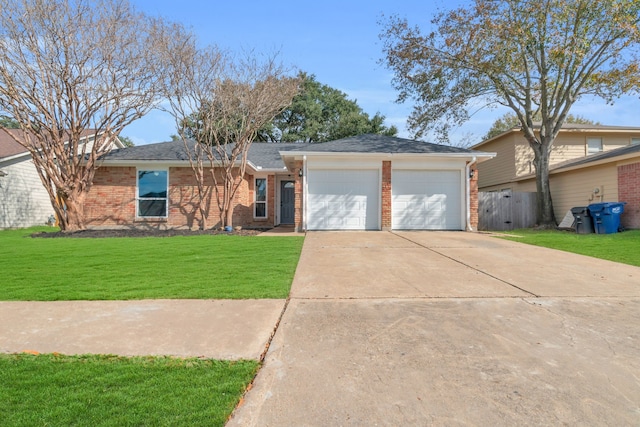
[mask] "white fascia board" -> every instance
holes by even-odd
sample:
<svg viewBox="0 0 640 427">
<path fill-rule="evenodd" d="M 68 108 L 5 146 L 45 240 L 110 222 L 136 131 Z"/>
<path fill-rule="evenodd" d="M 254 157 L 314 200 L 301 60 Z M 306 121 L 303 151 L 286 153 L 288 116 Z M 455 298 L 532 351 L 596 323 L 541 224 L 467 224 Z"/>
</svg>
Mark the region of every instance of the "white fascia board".
<svg viewBox="0 0 640 427">
<path fill-rule="evenodd" d="M 167 160 L 107 160 L 99 161 L 100 166 L 110 166 L 131 167 L 143 165 L 147 166 L 154 165 L 161 165 L 165 167 L 190 167 L 190 164 L 188 160 L 181 161 L 175 160 L 171 161 Z M 247 164 L 248 170 L 253 172 L 270 173 L 278 173 L 287 171 L 286 166 L 280 169 L 268 168 L 262 168 L 253 164 L 252 162 L 248 161 Z M 235 163 L 239 165 L 238 162 Z"/>
<path fill-rule="evenodd" d="M 175 167 L 189 167 L 190 165 L 188 161 L 174 161 L 152 160 L 98 160 L 97 163 L 101 166 L 133 167 L 142 166 L 152 166 Z"/>
<path fill-rule="evenodd" d="M 28 158 L 24 160 L 28 160 L 31 156 L 31 153 L 28 151 L 24 152 L 22 152 L 17 154 L 1 158 L 0 159 L 0 163 L 8 162 L 23 157 Z"/>
<path fill-rule="evenodd" d="M 341 157 L 348 158 L 352 157 L 363 158 L 363 157 L 372 158 L 390 159 L 397 158 L 422 158 L 426 157 L 445 158 L 454 158 L 458 159 L 462 158 L 472 160 L 475 158 L 479 160 L 481 158 L 484 160 L 495 157 L 497 153 L 488 152 L 468 153 L 367 153 L 349 152 L 345 153 L 339 152 L 304 152 L 298 151 L 294 152 L 288 151 L 280 151 L 279 154 L 283 157 L 293 157 L 300 161 L 304 156 L 311 157 Z"/>
</svg>

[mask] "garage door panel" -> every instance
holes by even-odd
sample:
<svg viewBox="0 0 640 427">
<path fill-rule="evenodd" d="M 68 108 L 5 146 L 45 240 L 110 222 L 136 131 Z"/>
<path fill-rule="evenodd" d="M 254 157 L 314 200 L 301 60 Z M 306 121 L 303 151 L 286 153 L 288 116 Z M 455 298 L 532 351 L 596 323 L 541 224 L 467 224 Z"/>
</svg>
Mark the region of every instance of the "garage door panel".
<svg viewBox="0 0 640 427">
<path fill-rule="evenodd" d="M 392 175 L 392 229 L 462 229 L 462 210 L 461 173 L 457 170 L 442 171 L 430 170 L 393 170 Z"/>
<path fill-rule="evenodd" d="M 339 229 L 352 230 L 379 229 L 379 173 L 377 169 L 348 170 L 336 170 L 308 169 L 308 178 L 307 228 L 311 230 L 322 230 Z"/>
</svg>

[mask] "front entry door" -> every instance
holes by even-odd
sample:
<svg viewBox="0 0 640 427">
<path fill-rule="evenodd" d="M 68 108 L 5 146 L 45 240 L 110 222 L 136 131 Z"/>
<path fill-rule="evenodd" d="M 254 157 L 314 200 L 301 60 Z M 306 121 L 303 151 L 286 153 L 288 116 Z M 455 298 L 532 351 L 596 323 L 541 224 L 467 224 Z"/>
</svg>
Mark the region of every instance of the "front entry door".
<svg viewBox="0 0 640 427">
<path fill-rule="evenodd" d="M 281 203 L 280 210 L 280 224 L 294 224 L 295 217 L 294 216 L 294 211 L 295 185 L 294 181 L 281 181 L 280 190 L 280 199 Z"/>
</svg>

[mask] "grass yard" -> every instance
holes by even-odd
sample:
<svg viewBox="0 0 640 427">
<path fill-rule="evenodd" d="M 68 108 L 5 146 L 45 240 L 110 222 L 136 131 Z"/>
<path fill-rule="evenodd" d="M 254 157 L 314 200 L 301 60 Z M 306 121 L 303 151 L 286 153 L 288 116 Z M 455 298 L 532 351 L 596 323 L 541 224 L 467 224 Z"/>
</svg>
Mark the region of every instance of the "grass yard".
<svg viewBox="0 0 640 427">
<path fill-rule="evenodd" d="M 226 235 L 204 235 L 165 237 L 113 238 L 30 238 L 30 234 L 52 228 L 33 228 L 25 230 L 0 230 L 0 269 L 1 274 L 0 300 L 114 300 L 170 298 L 187 299 L 229 299 L 284 298 L 288 296 L 304 239 L 303 237 L 265 237 Z"/>
<path fill-rule="evenodd" d="M 522 229 L 504 233 L 513 235 L 513 237 L 503 237 L 509 240 L 566 251 L 636 266 L 640 266 L 640 230 L 632 230 L 619 233 L 607 234 L 577 234 L 565 231 L 540 231 L 529 229 Z"/>
<path fill-rule="evenodd" d="M 83 426 L 142 425 L 153 426 L 178 425 L 201 426 L 223 426 L 259 367 L 257 361 L 228 362 L 202 359 L 179 359 L 160 357 L 76 356 L 18 354 L 12 355 L 0 354 L 0 423 L 4 426 Z"/>
</svg>

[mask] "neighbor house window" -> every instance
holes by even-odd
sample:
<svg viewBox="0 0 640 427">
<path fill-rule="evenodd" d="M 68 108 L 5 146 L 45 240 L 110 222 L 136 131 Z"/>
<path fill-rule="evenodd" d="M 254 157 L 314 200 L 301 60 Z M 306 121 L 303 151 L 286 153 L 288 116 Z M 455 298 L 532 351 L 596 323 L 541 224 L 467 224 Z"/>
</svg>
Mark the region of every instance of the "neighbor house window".
<svg viewBox="0 0 640 427">
<path fill-rule="evenodd" d="M 587 139 L 587 154 L 591 154 L 598 153 L 603 151 L 603 143 L 602 138 L 598 138 L 590 137 L 588 138 Z"/>
<path fill-rule="evenodd" d="M 267 180 L 263 178 L 255 178 L 255 204 L 254 202 L 255 210 L 255 214 L 254 214 L 256 218 L 267 218 Z"/>
<path fill-rule="evenodd" d="M 640 144 L 640 137 L 632 137 L 631 140 L 631 145 L 636 145 Z"/>
<path fill-rule="evenodd" d="M 168 200 L 167 196 L 168 192 L 168 172 L 165 170 L 138 170 L 137 183 L 138 192 L 137 207 L 137 217 L 167 217 L 167 212 Z"/>
</svg>

